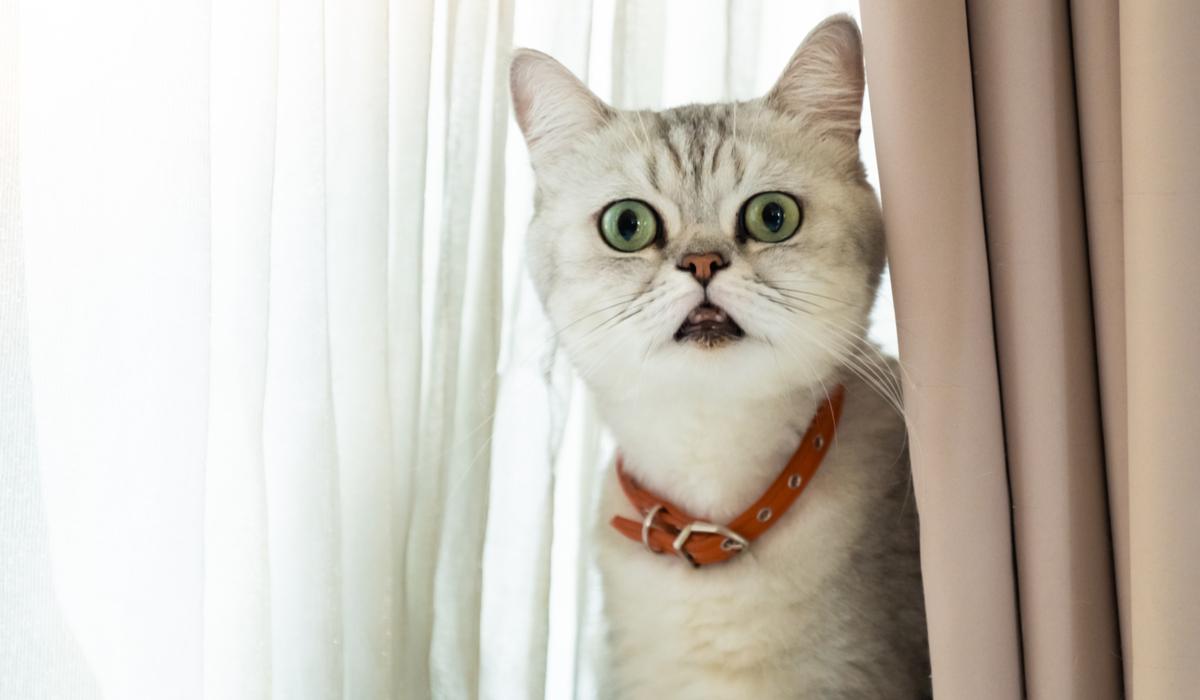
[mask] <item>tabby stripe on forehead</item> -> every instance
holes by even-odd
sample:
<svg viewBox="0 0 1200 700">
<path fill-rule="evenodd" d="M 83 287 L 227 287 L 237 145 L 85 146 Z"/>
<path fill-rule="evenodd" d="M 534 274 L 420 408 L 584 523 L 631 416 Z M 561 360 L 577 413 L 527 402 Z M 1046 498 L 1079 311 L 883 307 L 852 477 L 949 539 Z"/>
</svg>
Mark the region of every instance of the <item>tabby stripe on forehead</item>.
<svg viewBox="0 0 1200 700">
<path fill-rule="evenodd" d="M 723 111 L 717 115 L 716 121 L 717 137 L 717 141 L 714 147 L 712 158 L 710 165 L 710 174 L 715 175 L 717 171 L 720 158 L 721 151 L 724 146 L 728 134 L 727 113 Z"/>
<path fill-rule="evenodd" d="M 707 134 L 697 119 L 691 123 L 692 129 L 692 138 L 691 151 L 693 184 L 698 194 L 701 190 L 702 178 L 701 174 L 702 172 L 707 146 Z"/>
<path fill-rule="evenodd" d="M 656 124 L 659 137 L 664 143 L 674 163 L 676 169 L 682 177 L 684 171 L 683 170 L 682 158 L 671 138 L 671 126 L 662 114 L 656 114 L 657 120 Z"/>
<path fill-rule="evenodd" d="M 745 166 L 739 150 L 736 141 L 731 143 L 731 155 L 733 160 L 735 173 L 735 185 L 740 185 L 745 173 Z"/>
<path fill-rule="evenodd" d="M 646 155 L 646 175 L 650 185 L 658 193 L 662 193 L 658 178 L 658 162 L 657 155 L 652 151 Z"/>
</svg>

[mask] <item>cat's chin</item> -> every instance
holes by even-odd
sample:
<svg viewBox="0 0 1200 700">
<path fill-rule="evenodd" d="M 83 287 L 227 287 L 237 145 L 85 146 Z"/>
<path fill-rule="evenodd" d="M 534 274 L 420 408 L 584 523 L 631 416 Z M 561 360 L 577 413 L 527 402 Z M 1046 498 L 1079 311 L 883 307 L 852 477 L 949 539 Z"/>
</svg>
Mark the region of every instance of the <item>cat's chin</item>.
<svg viewBox="0 0 1200 700">
<path fill-rule="evenodd" d="M 741 327 L 721 308 L 705 301 L 690 312 L 674 335 L 674 339 L 677 343 L 690 344 L 707 349 L 722 347 L 741 340 L 745 334 Z"/>
</svg>

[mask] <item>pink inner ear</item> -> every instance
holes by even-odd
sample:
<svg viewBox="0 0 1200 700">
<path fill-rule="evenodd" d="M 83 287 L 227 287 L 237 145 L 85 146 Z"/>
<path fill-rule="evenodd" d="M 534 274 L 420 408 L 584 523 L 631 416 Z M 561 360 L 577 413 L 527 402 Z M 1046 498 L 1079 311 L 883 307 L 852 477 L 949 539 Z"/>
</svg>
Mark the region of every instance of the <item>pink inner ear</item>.
<svg viewBox="0 0 1200 700">
<path fill-rule="evenodd" d="M 510 69 L 510 87 L 515 115 L 536 166 L 539 157 L 602 123 L 611 112 L 610 108 L 590 91 L 577 77 L 550 56 L 534 51 L 525 49 L 517 52 Z"/>
<path fill-rule="evenodd" d="M 530 144 L 536 138 L 536 134 L 531 134 L 533 101 L 533 82 L 537 80 L 535 74 L 539 71 L 534 64 L 549 58 L 526 50 L 521 50 L 514 57 L 510 66 L 510 89 L 516 121 Z"/>
<path fill-rule="evenodd" d="M 816 128 L 853 140 L 857 140 L 865 80 L 863 71 L 861 37 L 853 20 L 847 17 L 839 17 L 827 21 L 812 31 L 797 50 L 783 73 L 767 97 L 767 101 L 777 108 L 802 117 Z"/>
</svg>

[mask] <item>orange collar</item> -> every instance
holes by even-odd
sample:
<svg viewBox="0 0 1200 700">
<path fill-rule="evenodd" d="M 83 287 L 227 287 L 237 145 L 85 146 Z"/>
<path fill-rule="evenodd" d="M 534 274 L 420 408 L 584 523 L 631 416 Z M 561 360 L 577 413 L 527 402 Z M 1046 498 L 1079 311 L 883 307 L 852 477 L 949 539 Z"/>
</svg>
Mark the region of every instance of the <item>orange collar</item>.
<svg viewBox="0 0 1200 700">
<path fill-rule="evenodd" d="M 640 487 L 624 470 L 622 457 L 618 454 L 616 467 L 620 483 L 629 500 L 643 516 L 642 522 L 618 516 L 610 521 L 614 528 L 630 539 L 641 542 L 652 552 L 658 554 L 673 552 L 697 567 L 727 561 L 746 548 L 780 519 L 805 489 L 820 465 L 834 435 L 844 399 L 844 388 L 838 385 L 831 393 L 828 402 L 820 406 L 798 448 L 784 469 L 761 497 L 750 507 L 725 526 L 697 519 L 676 505 Z"/>
</svg>

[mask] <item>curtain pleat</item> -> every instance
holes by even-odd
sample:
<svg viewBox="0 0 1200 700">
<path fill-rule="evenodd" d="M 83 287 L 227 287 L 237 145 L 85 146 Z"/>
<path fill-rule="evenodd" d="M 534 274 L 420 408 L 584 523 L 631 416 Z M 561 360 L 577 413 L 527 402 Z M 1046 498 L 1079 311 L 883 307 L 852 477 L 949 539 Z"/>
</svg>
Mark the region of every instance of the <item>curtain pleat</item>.
<svg viewBox="0 0 1200 700">
<path fill-rule="evenodd" d="M 473 91 L 456 82 L 468 74 L 455 73 L 452 79 L 451 114 L 454 119 L 456 107 L 471 109 L 467 96 L 473 101 L 478 135 L 469 157 L 474 164 L 472 189 L 459 192 L 448 186 L 444 219 L 448 227 L 464 226 L 463 250 L 449 250 L 441 261 L 467 253 L 462 292 L 467 303 L 461 318 L 453 432 L 444 464 L 445 495 L 434 607 L 450 616 L 435 628 L 431 662 L 435 673 L 434 692 L 445 697 L 477 696 L 480 659 L 480 617 L 483 573 L 481 565 L 488 514 L 488 484 L 492 478 L 490 450 L 497 395 L 497 364 L 500 347 L 502 307 L 501 268 L 494 262 L 502 257 L 504 226 L 504 155 L 508 123 L 507 70 L 513 26 L 513 0 L 491 0 L 481 14 L 488 20 L 482 43 L 471 54 L 456 54 L 455 60 L 471 57 Z M 467 151 L 448 151 L 448 161 L 463 156 L 464 176 Z M 456 104 L 455 95 L 464 99 Z"/>
<path fill-rule="evenodd" d="M 394 532 L 389 600 L 393 615 L 392 645 L 396 654 L 392 679 L 396 690 L 416 688 L 413 668 L 428 663 L 427 651 L 409 640 L 408 632 L 414 616 L 409 610 L 408 536 L 418 498 L 418 467 L 422 385 L 423 333 L 413 331 L 425 328 L 422 308 L 428 123 L 431 85 L 433 81 L 434 3 L 413 3 L 408 0 L 388 0 L 388 231 L 387 262 L 388 266 L 387 319 L 388 342 L 387 385 L 389 391 L 393 456 L 390 474 L 393 511 L 388 521 Z M 416 561 L 412 577 L 429 572 L 428 561 Z"/>
<path fill-rule="evenodd" d="M 1119 647 L 1108 524 L 1099 403 L 1071 63 L 1070 28 L 1066 2 L 1023 1 L 1003 3 L 967 3 L 985 224 L 1009 478 L 1011 486 L 1025 688 L 1029 696 L 1096 700 L 1120 696 Z"/>
<path fill-rule="evenodd" d="M 532 698 L 579 697 L 571 690 L 576 669 L 576 597 L 588 593 L 577 588 L 579 574 L 554 567 L 566 542 L 578 546 L 580 524 L 588 518 L 577 502 L 560 500 L 564 479 L 587 490 L 591 486 L 578 455 L 562 451 L 563 420 L 569 412 L 561 390 L 572 381 L 524 269 L 522 235 L 509 235 L 503 251 L 505 269 L 517 272 L 505 278 L 505 332 L 501 352 L 491 451 L 493 465 L 483 561 L 483 590 L 480 626 L 480 698 Z M 593 11 L 592 2 L 567 3 L 538 0 L 518 3 L 514 9 L 514 44 L 533 45 L 551 54 L 587 82 L 593 77 L 589 68 Z M 505 147 L 505 216 L 510 232 L 522 233 L 532 214 L 532 177 L 523 140 L 516 129 L 508 129 Z M 555 473 L 556 459 L 569 464 L 568 474 Z M 544 26 L 557 28 L 550 37 L 543 34 Z M 570 552 L 571 564 L 584 565 Z"/>
<path fill-rule="evenodd" d="M 1071 44 L 1073 50 L 1075 93 L 1091 284 L 1091 293 L 1102 420 L 1104 455 L 1107 468 L 1107 499 L 1113 555 L 1121 649 L 1132 650 L 1129 621 L 1130 570 L 1129 565 L 1128 451 L 1127 444 L 1124 247 L 1122 220 L 1121 98 L 1118 14 L 1118 0 L 1090 0 L 1070 2 Z M 1125 695 L 1132 697 L 1130 652 L 1121 653 Z"/>
<path fill-rule="evenodd" d="M 437 569 L 440 534 L 440 515 L 443 511 L 445 480 L 443 470 L 451 429 L 446 416 L 452 409 L 456 363 L 447 355 L 455 354 L 457 348 L 452 346 L 461 316 L 461 274 L 453 278 L 455 269 L 442 264 L 446 250 L 462 250 L 461 240 L 466 233 L 460 228 L 443 227 L 440 232 L 449 232 L 432 240 L 433 250 L 422 250 L 423 256 L 433 256 L 439 263 L 432 268 L 433 280 L 423 280 L 423 293 L 431 287 L 435 290 L 432 305 L 439 313 L 431 318 L 422 317 L 421 330 L 431 338 L 423 358 L 419 429 L 408 437 L 418 448 L 411 483 L 415 489 L 420 484 L 420 497 L 414 499 L 408 525 L 405 568 L 402 662 L 404 666 L 402 677 L 417 697 L 427 697 L 432 677 L 430 648 L 434 624 L 434 576 Z M 449 0 L 441 27 L 443 42 L 444 79 L 448 84 L 453 73 L 453 28 L 459 0 Z M 455 163 L 447 152 L 451 148 L 447 141 L 443 153 L 429 153 L 448 173 L 455 173 Z M 430 128 L 441 132 L 441 137 L 448 140 L 451 107 L 447 104 L 441 125 L 431 121 Z M 448 104 L 449 89 L 442 89 L 442 99 Z M 457 201 L 456 205 L 470 209 L 469 201 Z M 443 198 L 449 200 L 455 192 L 443 192 Z M 445 175 L 443 184 L 452 184 L 450 175 Z"/>
<path fill-rule="evenodd" d="M 756 39 L 762 30 L 763 0 L 725 0 L 725 13 L 724 90 L 725 99 L 748 99 L 754 94 L 759 62 L 758 49 L 760 45 Z"/>
<path fill-rule="evenodd" d="M 422 498 L 415 504 L 407 551 L 408 607 L 405 632 L 410 649 L 429 648 L 428 668 L 411 668 L 417 688 L 427 676 L 432 694 L 439 697 L 473 697 L 477 693 L 479 660 L 479 616 L 482 574 L 480 564 L 487 513 L 487 484 L 490 477 L 489 441 L 496 394 L 495 372 L 499 345 L 499 269 L 479 262 L 497 259 L 503 232 L 502 190 L 488 180 L 502 151 L 508 114 L 496 97 L 503 94 L 499 54 L 509 46 L 512 25 L 510 0 L 464 0 L 449 3 L 447 12 L 445 140 L 441 222 L 435 253 L 434 305 L 439 310 L 432 324 L 421 424 L 417 479 L 422 483 Z M 416 580 L 414 572 L 432 567 L 432 574 Z"/>
<path fill-rule="evenodd" d="M 212 217 L 210 247 L 212 284 L 207 453 L 205 468 L 204 569 L 204 691 L 209 697 L 268 698 L 271 686 L 271 616 L 263 433 L 270 282 L 270 240 L 275 154 L 278 37 L 275 4 L 213 0 L 211 15 L 210 181 Z"/>
<path fill-rule="evenodd" d="M 344 695 L 348 698 L 378 698 L 392 695 L 394 654 L 391 644 L 394 623 L 390 580 L 395 539 L 391 525 L 391 421 L 388 388 L 381 378 L 388 376 L 388 31 L 386 3 L 370 0 L 337 3 L 337 12 L 326 12 L 326 212 L 332 378 L 338 444 L 340 508 L 355 516 L 341 518 Z"/>
<path fill-rule="evenodd" d="M 647 3 L 634 0 L 616 0 L 612 52 L 612 87 L 611 104 L 621 109 L 650 109 L 661 104 L 666 18 L 667 7 L 665 3 Z"/>
<path fill-rule="evenodd" d="M 270 282 L 263 434 L 265 461 L 271 618 L 272 657 L 272 690 L 275 698 L 341 697 L 343 685 L 343 628 L 339 459 L 331 379 L 329 296 L 327 165 L 328 130 L 326 109 L 325 10 L 322 0 L 304 0 L 279 4 L 278 87 L 272 215 L 270 233 Z"/>
<path fill-rule="evenodd" d="M 901 353 L 905 367 L 904 390 L 917 501 L 922 520 L 921 549 L 935 696 L 949 698 L 1019 698 L 1023 692 L 1013 564 L 1009 494 L 984 229 L 966 11 L 962 4 L 942 2 L 900 3 L 864 0 L 861 6 L 867 53 L 867 68 Z"/>
<path fill-rule="evenodd" d="M 1128 357 L 1130 615 L 1133 695 L 1138 698 L 1191 698 L 1200 684 L 1200 606 L 1195 602 L 1200 583 L 1200 513 L 1195 501 L 1200 491 L 1200 437 L 1197 399 L 1200 395 L 1200 318 L 1195 307 L 1200 291 L 1196 265 L 1200 258 L 1200 143 L 1195 126 L 1200 109 L 1200 55 L 1195 48 L 1200 32 L 1200 5 L 1192 2 L 1140 1 L 1120 3 L 1120 63 L 1125 249 L 1126 338 Z"/>
</svg>

